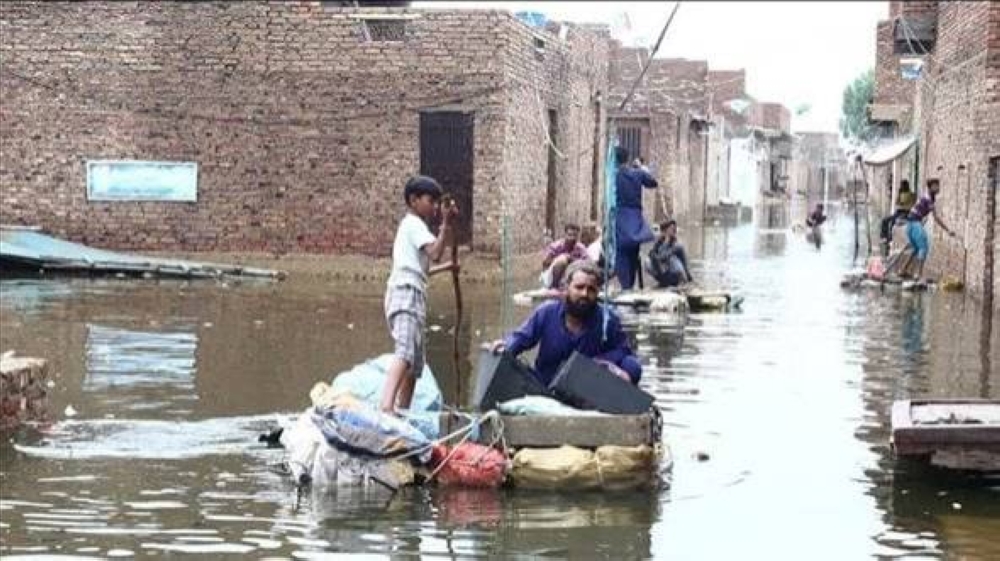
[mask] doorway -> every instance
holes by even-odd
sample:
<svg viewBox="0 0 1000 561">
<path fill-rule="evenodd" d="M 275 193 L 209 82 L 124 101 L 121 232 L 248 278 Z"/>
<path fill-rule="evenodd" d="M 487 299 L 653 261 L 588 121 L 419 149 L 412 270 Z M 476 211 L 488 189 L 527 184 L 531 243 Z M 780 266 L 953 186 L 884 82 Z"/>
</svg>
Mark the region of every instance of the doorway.
<svg viewBox="0 0 1000 561">
<path fill-rule="evenodd" d="M 420 117 L 420 173 L 435 179 L 440 183 L 446 194 L 450 195 L 456 202 L 460 211 L 456 226 L 455 233 L 459 245 L 471 245 L 473 225 L 473 151 L 474 112 L 443 111 L 441 112 L 421 112 Z"/>
</svg>

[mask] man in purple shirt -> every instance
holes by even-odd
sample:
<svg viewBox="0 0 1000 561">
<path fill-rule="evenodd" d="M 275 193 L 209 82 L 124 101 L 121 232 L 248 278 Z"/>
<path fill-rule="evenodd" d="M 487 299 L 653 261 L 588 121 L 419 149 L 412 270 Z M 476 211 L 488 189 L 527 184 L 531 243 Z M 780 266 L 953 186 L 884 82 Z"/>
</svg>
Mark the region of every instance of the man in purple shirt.
<svg viewBox="0 0 1000 561">
<path fill-rule="evenodd" d="M 560 288 L 564 272 L 569 264 L 577 260 L 588 258 L 587 248 L 579 241 L 580 229 L 578 225 L 573 223 L 567 223 L 564 227 L 564 238 L 553 242 L 547 247 L 543 260 L 540 281 L 545 289 Z"/>
<path fill-rule="evenodd" d="M 505 339 L 492 344 L 493 352 L 508 352 L 516 356 L 538 345 L 538 351 L 534 369 L 536 377 L 547 386 L 556 374 L 561 364 L 575 351 L 593 359 L 621 378 L 637 384 L 641 376 L 641 365 L 629 345 L 619 319 L 611 310 L 598 303 L 598 294 L 602 284 L 602 271 L 590 260 L 578 260 L 569 265 L 566 272 L 566 293 L 562 299 L 545 302 L 535 309 L 529 318 Z M 604 327 L 605 317 L 607 321 L 606 338 Z"/>
<path fill-rule="evenodd" d="M 928 256 L 930 248 L 930 242 L 924 227 L 924 222 L 929 214 L 934 220 L 949 236 L 954 237 L 955 233 L 947 227 L 938 215 L 935 208 L 936 198 L 940 190 L 940 184 L 938 179 L 932 178 L 927 181 L 928 194 L 921 197 L 911 209 L 909 213 L 906 233 L 908 242 L 914 251 L 907 259 L 901 269 L 905 274 L 913 258 L 917 258 L 918 266 L 916 274 L 917 280 L 921 277 L 924 264 Z"/>
</svg>

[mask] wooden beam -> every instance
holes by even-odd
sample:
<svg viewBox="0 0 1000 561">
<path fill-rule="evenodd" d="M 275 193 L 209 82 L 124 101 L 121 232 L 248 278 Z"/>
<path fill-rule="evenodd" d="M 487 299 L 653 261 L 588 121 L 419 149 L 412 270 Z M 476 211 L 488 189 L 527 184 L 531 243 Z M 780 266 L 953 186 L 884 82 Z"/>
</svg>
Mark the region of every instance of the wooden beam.
<svg viewBox="0 0 1000 561">
<path fill-rule="evenodd" d="M 532 447 L 557 447 L 565 444 L 585 448 L 596 448 L 604 445 L 635 446 L 653 443 L 655 417 L 649 413 L 641 415 L 589 415 L 567 416 L 501 416 L 504 438 L 508 446 L 513 448 Z M 442 431 L 451 432 L 466 423 L 445 412 L 441 420 Z M 480 432 L 479 442 L 492 442 L 495 434 L 492 424 L 486 423 Z"/>
</svg>

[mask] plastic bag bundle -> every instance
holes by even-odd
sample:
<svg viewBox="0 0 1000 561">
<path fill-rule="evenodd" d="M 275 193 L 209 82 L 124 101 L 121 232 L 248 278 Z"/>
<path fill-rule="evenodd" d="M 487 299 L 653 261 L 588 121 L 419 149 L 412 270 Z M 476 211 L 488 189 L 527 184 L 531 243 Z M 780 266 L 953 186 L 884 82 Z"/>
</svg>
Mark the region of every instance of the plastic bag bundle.
<svg viewBox="0 0 1000 561">
<path fill-rule="evenodd" d="M 342 486 L 367 485 L 372 479 L 391 489 L 413 483 L 416 474 L 407 460 L 389 460 L 357 456 L 342 452 L 329 444 L 324 435 L 313 420 L 313 409 L 308 409 L 283 430 L 280 439 L 287 452 L 286 461 L 294 481 L 299 485 L 311 485 L 315 490 Z"/>
<path fill-rule="evenodd" d="M 547 416 L 606 416 L 602 412 L 577 409 L 549 397 L 543 396 L 525 396 L 506 401 L 498 404 L 497 408 L 503 415 L 524 416 L 536 416 L 540 415 Z"/>
<path fill-rule="evenodd" d="M 503 483 L 508 469 L 508 461 L 502 453 L 494 448 L 471 442 L 463 442 L 453 448 L 440 445 L 434 447 L 432 463 L 438 468 L 436 477 L 439 485 L 477 488 L 497 488 Z"/>
<path fill-rule="evenodd" d="M 420 463 L 425 464 L 431 460 L 430 440 L 421 432 L 406 422 L 393 416 L 384 414 L 363 403 L 359 403 L 341 405 L 331 408 L 314 408 L 312 419 L 328 443 L 339 450 L 357 456 L 379 459 L 389 459 L 413 452 Z"/>
<path fill-rule="evenodd" d="M 337 374 L 328 388 L 333 395 L 345 393 L 351 394 L 358 400 L 374 407 L 378 405 L 392 356 L 387 354 L 357 365 L 347 371 Z M 443 398 L 430 367 L 425 364 L 421 376 L 417 379 L 410 409 L 406 416 L 406 420 L 420 431 L 429 439 L 434 440 L 440 436 L 440 413 L 443 403 Z"/>
<path fill-rule="evenodd" d="M 280 437 L 280 442 L 286 451 L 286 460 L 293 479 L 299 486 L 311 482 L 314 464 L 320 445 L 326 445 L 324 436 L 312 420 L 311 410 L 307 409 L 304 413 L 298 416 L 294 422 L 284 427 Z"/>
</svg>

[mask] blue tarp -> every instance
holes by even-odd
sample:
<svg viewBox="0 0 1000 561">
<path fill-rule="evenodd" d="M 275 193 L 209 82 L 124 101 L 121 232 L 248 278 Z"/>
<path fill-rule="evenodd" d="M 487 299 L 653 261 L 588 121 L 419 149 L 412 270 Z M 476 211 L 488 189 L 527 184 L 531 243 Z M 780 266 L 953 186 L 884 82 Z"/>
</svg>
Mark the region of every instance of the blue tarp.
<svg viewBox="0 0 1000 561">
<path fill-rule="evenodd" d="M 355 366 L 351 369 L 336 375 L 331 384 L 332 390 L 347 390 L 358 399 L 378 408 L 381 394 L 392 355 L 385 354 Z M 443 397 L 431 369 L 425 363 L 423 371 L 415 386 L 413 398 L 407 420 L 430 439 L 438 438 L 440 430 L 440 412 L 443 406 Z"/>
</svg>

